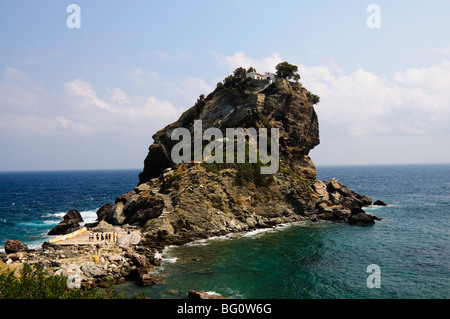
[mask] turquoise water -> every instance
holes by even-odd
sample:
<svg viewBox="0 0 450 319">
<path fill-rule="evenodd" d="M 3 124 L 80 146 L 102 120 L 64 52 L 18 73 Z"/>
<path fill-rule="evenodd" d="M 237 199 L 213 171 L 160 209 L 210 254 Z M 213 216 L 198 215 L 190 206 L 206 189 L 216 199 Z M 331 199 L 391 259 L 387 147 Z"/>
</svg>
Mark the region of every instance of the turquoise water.
<svg viewBox="0 0 450 319">
<path fill-rule="evenodd" d="M 259 232 L 248 233 L 238 238 L 225 237 L 168 249 L 163 255 L 164 263 L 156 270 L 164 279 L 163 284 L 150 287 L 141 287 L 129 282 L 116 287 L 131 298 L 142 293 L 151 298 L 185 298 L 188 290 L 193 289 L 215 292 L 233 298 L 422 298 L 450 298 L 450 220 L 450 165 L 395 165 L 390 166 L 354 166 L 318 167 L 318 179 L 324 180 L 334 177 L 357 192 L 390 203 L 388 207 L 370 207 L 366 211 L 384 219 L 373 226 L 355 226 L 327 223 L 308 223 L 286 226 Z M 44 172 L 0 173 L 0 249 L 7 239 L 18 239 L 35 248 L 47 239 L 46 232 L 59 222 L 66 211 L 76 207 L 88 221 L 94 221 L 97 208 L 134 188 L 137 183 L 138 170 L 120 171 Z M 367 267 L 373 263 L 380 267 L 381 288 L 367 288 Z"/>
<path fill-rule="evenodd" d="M 163 255 L 166 259 L 159 273 L 164 277 L 164 284 L 151 287 L 139 287 L 130 283 L 121 287 L 129 295 L 141 293 L 154 298 L 184 298 L 189 289 L 210 291 L 234 298 L 334 298 L 421 298 L 430 299 L 450 297 L 450 251 L 449 246 L 450 178 L 450 165 L 402 166 L 318 167 L 318 178 L 323 180 L 334 177 L 359 192 L 390 203 L 389 207 L 370 207 L 366 211 L 384 219 L 373 226 L 355 226 L 327 223 L 307 223 L 282 227 L 265 232 L 250 233 L 238 239 L 222 238 L 180 247 L 172 247 Z M 367 267 L 372 264 L 380 266 L 381 287 L 369 289 L 367 285 Z"/>
</svg>

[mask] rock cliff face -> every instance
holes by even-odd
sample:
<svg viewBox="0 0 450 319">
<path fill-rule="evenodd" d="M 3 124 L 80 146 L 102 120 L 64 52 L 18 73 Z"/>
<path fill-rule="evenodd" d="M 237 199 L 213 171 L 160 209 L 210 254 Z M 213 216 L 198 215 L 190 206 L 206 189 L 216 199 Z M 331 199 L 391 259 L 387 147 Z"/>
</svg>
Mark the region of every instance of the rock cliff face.
<svg viewBox="0 0 450 319">
<path fill-rule="evenodd" d="M 181 127 L 188 128 L 192 133 L 194 120 L 202 120 L 203 128 L 216 127 L 223 131 L 227 128 L 280 128 L 280 156 L 283 163 L 290 169 L 304 178 L 315 179 L 316 175 L 315 167 L 308 155 L 310 150 L 319 144 L 319 126 L 317 114 L 309 97 L 311 93 L 298 83 L 292 83 L 281 79 L 270 85 L 265 81 L 247 78 L 230 87 L 223 86 L 219 87 L 205 98 L 200 98 L 195 105 L 183 113 L 179 120 L 167 126 L 153 135 L 154 143 L 150 146 L 148 154 L 144 162 L 144 168 L 139 177 L 141 184 L 161 175 L 164 170 L 174 164 L 171 159 L 171 149 L 177 142 L 170 139 L 172 130 Z"/>
<path fill-rule="evenodd" d="M 372 224 L 376 218 L 364 213 L 362 207 L 373 203 L 369 197 L 357 194 L 335 180 L 322 182 L 316 180 L 316 169 L 308 155 L 310 150 L 319 144 L 319 129 L 318 118 L 314 109 L 314 95 L 300 84 L 280 79 L 270 85 L 267 81 L 242 78 L 217 87 L 215 91 L 206 97 L 201 96 L 195 105 L 183 113 L 179 119 L 153 135 L 153 143 L 144 162 L 144 168 L 139 177 L 139 184 L 133 191 L 119 196 L 114 204 L 107 204 L 98 211 L 99 219 L 116 225 L 127 224 L 140 227 L 143 234 L 142 243 L 154 248 L 172 244 L 181 244 L 197 239 L 271 226 L 282 223 L 306 220 L 328 220 L 358 224 Z M 261 163 L 227 164 L 188 163 L 175 165 L 171 158 L 171 150 L 178 141 L 170 140 L 173 129 L 182 127 L 188 129 L 193 136 L 194 120 L 202 120 L 203 128 L 215 127 L 225 132 L 226 128 L 278 128 L 280 166 L 278 172 L 272 175 L 260 175 Z"/>
</svg>

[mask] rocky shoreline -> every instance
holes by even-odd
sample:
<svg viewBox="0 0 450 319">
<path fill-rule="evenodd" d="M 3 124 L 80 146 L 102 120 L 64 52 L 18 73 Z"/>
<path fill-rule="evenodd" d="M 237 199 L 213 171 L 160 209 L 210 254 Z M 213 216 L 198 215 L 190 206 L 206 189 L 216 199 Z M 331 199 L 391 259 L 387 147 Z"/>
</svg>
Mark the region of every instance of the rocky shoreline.
<svg viewBox="0 0 450 319">
<path fill-rule="evenodd" d="M 133 281 L 141 285 L 148 286 L 162 283 L 162 278 L 158 275 L 152 273 L 161 263 L 161 259 L 157 258 L 165 247 L 162 243 L 158 245 L 147 245 L 140 235 L 135 235 L 132 242 L 120 240 L 106 244 L 95 239 L 95 234 L 111 231 L 141 234 L 140 227 L 130 225 L 114 226 L 105 221 L 105 207 L 97 211 L 98 221 L 92 224 L 87 224 L 88 232 L 94 232 L 93 242 L 77 244 L 65 244 L 64 241 L 57 244 L 45 242 L 40 249 L 32 250 L 25 245 L 16 240 L 9 240 L 5 245 L 5 254 L 0 254 L 0 266 L 18 271 L 23 263 L 38 263 L 45 267 L 50 275 L 63 275 L 73 279 L 74 287 L 83 289 L 106 288 L 112 284 L 119 284 L 129 281 Z M 273 227 L 284 222 L 293 222 L 309 220 L 313 222 L 323 221 L 338 222 L 360 225 L 370 225 L 380 218 L 366 214 L 362 208 L 373 204 L 380 205 L 387 205 L 380 201 L 374 202 L 367 196 L 361 196 L 340 183 L 335 179 L 327 181 L 316 181 L 310 185 L 316 195 L 316 202 L 315 209 L 308 214 L 294 218 L 273 220 L 273 222 L 263 221 L 245 229 L 230 229 L 219 234 L 225 234 L 250 231 L 255 229 Z M 81 219 L 75 210 L 70 210 L 63 218 L 63 223 L 74 225 L 69 219 Z M 201 234 L 193 234 L 193 236 L 179 240 L 178 245 L 199 239 L 208 237 Z M 65 234 L 70 230 L 77 230 L 81 226 L 69 228 L 65 231 L 58 225 L 49 232 L 54 233 L 60 230 L 59 234 Z M 75 280 L 78 275 L 79 281 Z"/>
<path fill-rule="evenodd" d="M 70 244 L 52 244 L 46 241 L 39 250 L 28 249 L 23 243 L 14 251 L 9 250 L 4 254 L 0 254 L 0 260 L 1 268 L 8 268 L 18 272 L 23 263 L 33 264 L 37 263 L 43 265 L 50 275 L 62 275 L 69 278 L 68 283 L 75 288 L 92 289 L 97 287 L 106 288 L 111 284 L 119 284 L 128 281 L 134 281 L 142 285 L 150 285 L 161 283 L 162 279 L 156 275 L 148 274 L 160 265 L 160 260 L 155 257 L 155 251 L 138 245 L 121 246 L 114 243 Z M 6 245 L 10 246 L 9 240 Z"/>
</svg>

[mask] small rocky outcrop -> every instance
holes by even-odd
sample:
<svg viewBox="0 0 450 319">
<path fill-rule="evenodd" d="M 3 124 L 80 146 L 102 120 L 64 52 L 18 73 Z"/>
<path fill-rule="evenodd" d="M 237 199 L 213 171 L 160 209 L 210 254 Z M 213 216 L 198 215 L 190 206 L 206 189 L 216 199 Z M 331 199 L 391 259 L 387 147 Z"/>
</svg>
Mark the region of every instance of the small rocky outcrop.
<svg viewBox="0 0 450 319">
<path fill-rule="evenodd" d="M 370 225 L 375 223 L 375 220 L 380 220 L 380 219 L 374 216 L 364 213 L 366 212 L 361 212 L 359 213 L 350 215 L 347 220 L 349 224 L 354 225 Z"/>
<path fill-rule="evenodd" d="M 78 222 L 83 222 L 82 216 L 81 215 L 77 210 L 73 209 L 67 212 L 63 217 L 63 221 L 61 222 L 47 233 L 49 236 L 54 235 L 64 235 L 75 231 L 81 228 L 81 227 Z"/>
<path fill-rule="evenodd" d="M 373 205 L 378 206 L 388 206 L 388 204 L 380 200 L 378 200 L 374 202 Z"/>
<path fill-rule="evenodd" d="M 67 221 L 72 220 L 78 222 L 83 222 L 83 219 L 80 213 L 75 209 L 71 209 L 63 216 L 63 220 Z"/>
<path fill-rule="evenodd" d="M 379 218 L 365 213 L 363 208 L 372 204 L 372 200 L 369 196 L 357 194 L 346 186 L 341 184 L 335 178 L 325 181 L 315 181 L 312 186 L 317 195 L 316 207 L 315 211 L 317 215 L 318 219 L 341 222 L 347 222 L 354 225 L 370 225 L 375 223 L 375 220 L 380 220 Z"/>
<path fill-rule="evenodd" d="M 149 258 L 130 249 L 127 249 L 124 256 L 132 262 L 135 267 L 130 273 L 127 278 L 128 280 L 132 280 L 137 282 L 141 285 L 145 286 L 149 286 L 162 283 L 162 279 L 159 275 L 148 273 L 154 270 L 155 264 L 159 264 L 154 262 L 153 257 Z"/>
<path fill-rule="evenodd" d="M 16 253 L 24 251 L 28 251 L 29 249 L 27 245 L 22 243 L 18 240 L 7 240 L 4 247 L 5 247 L 5 253 L 8 254 Z"/>
<path fill-rule="evenodd" d="M 161 277 L 157 275 L 148 273 L 148 272 L 141 268 L 136 268 L 131 271 L 130 274 L 127 278 L 129 280 L 135 281 L 136 282 L 142 286 L 150 286 L 158 284 L 161 284 L 163 281 L 162 277 Z"/>
</svg>

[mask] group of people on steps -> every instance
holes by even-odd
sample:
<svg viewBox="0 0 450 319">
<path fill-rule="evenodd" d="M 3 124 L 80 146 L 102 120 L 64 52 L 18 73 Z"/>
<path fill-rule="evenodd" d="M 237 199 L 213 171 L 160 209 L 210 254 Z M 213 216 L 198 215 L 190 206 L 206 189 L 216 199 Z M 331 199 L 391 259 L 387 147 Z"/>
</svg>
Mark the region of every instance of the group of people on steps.
<svg viewBox="0 0 450 319">
<path fill-rule="evenodd" d="M 117 232 L 107 233 L 101 232 L 101 234 L 97 232 L 94 236 L 94 234 L 95 233 L 91 232 L 89 234 L 89 242 L 94 242 L 96 238 L 97 243 L 98 242 L 105 242 L 105 244 L 108 244 L 108 242 L 113 242 L 113 243 L 117 242 L 118 238 L 118 234 L 115 233 Z"/>
</svg>

